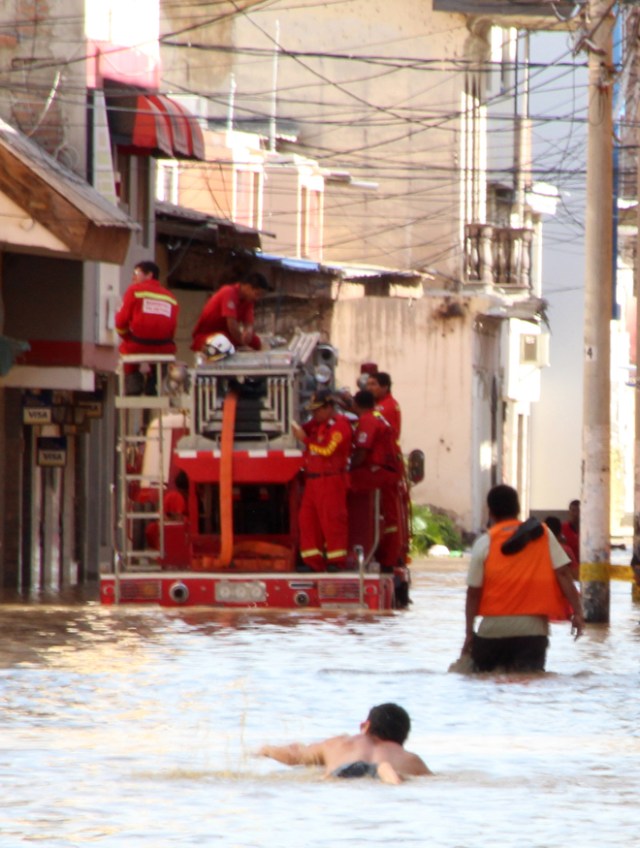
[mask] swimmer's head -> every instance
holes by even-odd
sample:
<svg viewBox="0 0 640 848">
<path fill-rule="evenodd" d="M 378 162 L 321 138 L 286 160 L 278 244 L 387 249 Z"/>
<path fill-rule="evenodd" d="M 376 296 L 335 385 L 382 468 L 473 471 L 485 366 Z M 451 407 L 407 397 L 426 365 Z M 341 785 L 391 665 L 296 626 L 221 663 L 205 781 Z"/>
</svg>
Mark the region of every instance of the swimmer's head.
<svg viewBox="0 0 640 848">
<path fill-rule="evenodd" d="M 402 745 L 408 737 L 410 730 L 410 719 L 408 713 L 401 707 L 393 703 L 385 703 L 371 708 L 367 720 L 368 727 L 366 732 L 377 737 L 382 740 L 392 741 Z"/>
</svg>

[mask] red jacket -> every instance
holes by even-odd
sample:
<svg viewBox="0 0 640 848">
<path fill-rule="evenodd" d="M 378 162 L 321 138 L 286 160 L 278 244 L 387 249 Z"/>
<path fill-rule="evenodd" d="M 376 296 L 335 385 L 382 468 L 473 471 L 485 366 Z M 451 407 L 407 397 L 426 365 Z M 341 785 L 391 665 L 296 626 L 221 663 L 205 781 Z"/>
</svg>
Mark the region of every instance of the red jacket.
<svg viewBox="0 0 640 848">
<path fill-rule="evenodd" d="M 393 431 L 396 441 L 399 441 L 401 432 L 401 412 L 399 404 L 391 394 L 387 394 L 386 396 L 378 400 L 376 406 L 376 411 L 380 412 L 390 425 Z"/>
<path fill-rule="evenodd" d="M 123 341 L 120 351 L 133 353 L 139 350 L 173 353 L 176 349 L 174 340 L 179 310 L 177 301 L 171 292 L 154 279 L 149 279 L 131 284 L 125 293 L 122 304 L 116 315 L 116 329 Z"/>
<path fill-rule="evenodd" d="M 234 318 L 241 324 L 246 326 L 254 324 L 254 305 L 252 301 L 240 299 L 240 284 L 236 283 L 223 286 L 209 298 L 204 307 L 192 334 L 193 339 L 191 349 L 200 352 L 207 337 L 220 332 L 229 338 L 227 322 L 227 318 Z"/>
<path fill-rule="evenodd" d="M 351 424 L 344 415 L 335 415 L 326 422 L 318 423 L 312 419 L 303 425 L 303 429 L 306 435 L 305 468 L 308 473 L 323 474 L 346 472 L 351 449 L 351 439 L 352 435 Z"/>
<path fill-rule="evenodd" d="M 580 550 L 579 531 L 578 534 L 568 521 L 561 524 L 561 531 L 567 543 L 572 550 L 574 554 L 576 561 L 580 562 Z"/>
<path fill-rule="evenodd" d="M 366 411 L 360 414 L 356 427 L 354 437 L 354 448 L 367 450 L 365 461 L 361 467 L 366 468 L 379 467 L 389 471 L 400 472 L 400 466 L 397 446 L 393 430 L 390 425 L 380 413 L 372 411 Z"/>
</svg>

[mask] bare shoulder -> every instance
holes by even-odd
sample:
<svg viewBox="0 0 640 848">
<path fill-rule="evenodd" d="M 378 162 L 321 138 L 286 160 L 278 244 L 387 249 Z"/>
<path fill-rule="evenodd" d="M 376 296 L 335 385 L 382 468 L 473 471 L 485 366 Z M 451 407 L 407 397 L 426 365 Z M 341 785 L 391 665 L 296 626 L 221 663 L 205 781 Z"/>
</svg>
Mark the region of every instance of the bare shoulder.
<svg viewBox="0 0 640 848">
<path fill-rule="evenodd" d="M 410 752 L 406 752 L 407 758 L 405 761 L 403 770 L 405 773 L 417 776 L 424 775 L 432 775 L 433 773 L 419 755 Z"/>
</svg>

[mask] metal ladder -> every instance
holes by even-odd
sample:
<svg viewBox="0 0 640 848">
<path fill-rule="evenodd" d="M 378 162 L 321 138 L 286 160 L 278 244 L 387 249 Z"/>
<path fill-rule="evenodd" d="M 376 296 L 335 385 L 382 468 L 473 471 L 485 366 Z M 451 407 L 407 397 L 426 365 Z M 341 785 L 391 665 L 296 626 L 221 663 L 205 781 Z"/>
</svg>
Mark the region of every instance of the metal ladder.
<svg viewBox="0 0 640 848">
<path fill-rule="evenodd" d="M 161 561 L 164 557 L 164 512 L 163 508 L 165 453 L 163 415 L 170 410 L 170 399 L 163 389 L 163 367 L 176 361 L 174 355 L 127 354 L 120 357 L 115 407 L 118 411 L 117 452 L 117 466 L 118 470 L 115 503 L 116 513 L 114 571 L 116 578 L 116 601 L 119 597 L 118 579 L 121 572 L 159 570 Z M 147 363 L 155 372 L 157 392 L 156 396 L 136 395 L 127 395 L 125 391 L 125 365 Z M 158 459 L 156 472 L 143 474 L 143 467 L 132 472 L 127 461 L 132 451 L 139 452 L 142 446 L 157 442 L 157 453 Z M 144 504 L 135 504 L 130 495 L 133 485 L 142 484 L 157 491 L 157 504 L 152 511 L 144 510 Z M 149 521 L 157 521 L 159 528 L 159 549 L 155 550 L 148 549 L 145 542 L 145 528 Z M 150 436 L 151 423 L 157 421 L 157 428 Z"/>
</svg>

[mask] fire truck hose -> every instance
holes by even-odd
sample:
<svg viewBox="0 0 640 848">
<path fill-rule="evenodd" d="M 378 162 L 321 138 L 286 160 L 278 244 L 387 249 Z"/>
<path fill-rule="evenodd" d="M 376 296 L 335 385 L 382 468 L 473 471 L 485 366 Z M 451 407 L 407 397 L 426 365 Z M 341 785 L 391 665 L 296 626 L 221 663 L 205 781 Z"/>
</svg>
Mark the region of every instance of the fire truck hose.
<svg viewBox="0 0 640 848">
<path fill-rule="evenodd" d="M 234 543 L 233 518 L 233 452 L 236 414 L 238 397 L 235 392 L 229 390 L 224 400 L 222 421 L 220 470 L 219 492 L 221 543 L 218 565 L 226 568 L 232 562 Z"/>
</svg>

